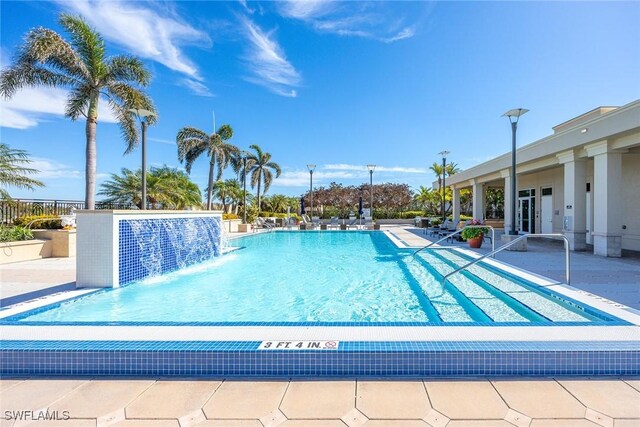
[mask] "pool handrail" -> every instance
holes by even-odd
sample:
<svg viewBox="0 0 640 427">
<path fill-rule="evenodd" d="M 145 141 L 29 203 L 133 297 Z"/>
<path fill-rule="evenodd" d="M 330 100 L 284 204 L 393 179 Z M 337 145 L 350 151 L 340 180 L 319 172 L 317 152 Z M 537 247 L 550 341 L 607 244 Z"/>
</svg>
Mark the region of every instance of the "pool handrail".
<svg viewBox="0 0 640 427">
<path fill-rule="evenodd" d="M 564 240 L 565 258 L 565 271 L 566 285 L 570 286 L 570 243 L 568 239 L 564 234 L 555 233 L 553 234 L 525 234 L 509 242 L 495 250 L 471 261 L 470 262 L 443 276 L 441 283 L 443 287 L 449 277 L 489 257 L 494 255 L 523 240 L 525 240 L 531 237 L 540 238 L 561 238 Z"/>
<path fill-rule="evenodd" d="M 453 233 L 449 234 L 434 242 L 432 242 L 425 246 L 417 250 L 413 254 L 414 256 L 423 250 L 428 248 L 449 238 L 461 233 L 464 230 L 468 228 L 486 228 L 490 229 L 491 233 L 492 252 L 495 251 L 495 231 L 493 227 L 488 225 L 467 225 Z"/>
</svg>

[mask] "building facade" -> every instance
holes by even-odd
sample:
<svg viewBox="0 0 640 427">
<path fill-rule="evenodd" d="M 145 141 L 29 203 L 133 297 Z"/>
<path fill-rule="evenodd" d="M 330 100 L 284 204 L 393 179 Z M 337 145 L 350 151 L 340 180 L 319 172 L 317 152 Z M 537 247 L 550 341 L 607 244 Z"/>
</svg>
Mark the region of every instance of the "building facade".
<svg viewBox="0 0 640 427">
<path fill-rule="evenodd" d="M 517 205 L 516 228 L 520 233 L 563 233 L 568 237 L 572 250 L 592 250 L 596 255 L 620 257 L 623 250 L 640 251 L 640 99 L 621 107 L 600 107 L 554 127 L 554 134 L 517 149 L 516 159 Z M 485 196 L 488 188 L 504 189 L 504 230 L 511 230 L 511 152 L 446 178 L 448 184 L 453 190 L 453 215 L 457 220 L 460 215 L 460 189 L 471 188 L 474 218 L 485 219 Z"/>
</svg>

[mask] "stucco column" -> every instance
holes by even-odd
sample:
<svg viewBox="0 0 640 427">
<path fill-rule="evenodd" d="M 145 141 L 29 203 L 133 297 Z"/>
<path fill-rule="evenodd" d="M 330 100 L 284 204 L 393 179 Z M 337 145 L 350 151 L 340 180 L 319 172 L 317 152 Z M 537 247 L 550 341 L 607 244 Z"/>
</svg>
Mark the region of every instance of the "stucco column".
<svg viewBox="0 0 640 427">
<path fill-rule="evenodd" d="M 564 165 L 564 207 L 563 232 L 568 239 L 572 250 L 581 251 L 586 249 L 586 160 L 577 157 L 575 153 L 571 150 L 557 155 L 558 161 Z"/>
<path fill-rule="evenodd" d="M 452 186 L 452 198 L 453 220 L 457 222 L 460 218 L 460 213 L 461 209 L 460 202 L 460 190 Z"/>
<path fill-rule="evenodd" d="M 593 186 L 594 220 L 593 243 L 595 255 L 614 257 L 620 257 L 622 248 L 622 216 L 621 212 L 622 164 L 622 153 L 609 150 L 607 141 L 602 141 L 585 147 L 589 156 L 594 158 L 594 179 Z"/>
<path fill-rule="evenodd" d="M 483 221 L 485 216 L 484 207 L 485 203 L 484 202 L 485 197 L 483 183 L 479 183 L 472 180 L 472 192 L 473 214 L 473 218 Z"/>
</svg>

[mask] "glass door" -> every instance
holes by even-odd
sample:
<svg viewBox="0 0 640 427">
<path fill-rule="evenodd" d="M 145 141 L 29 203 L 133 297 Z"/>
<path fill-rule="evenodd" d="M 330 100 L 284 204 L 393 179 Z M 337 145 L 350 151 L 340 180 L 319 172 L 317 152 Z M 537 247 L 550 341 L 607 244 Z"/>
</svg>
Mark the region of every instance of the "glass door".
<svg viewBox="0 0 640 427">
<path fill-rule="evenodd" d="M 530 233 L 530 197 L 524 198 L 519 198 L 519 229 L 520 233 Z"/>
</svg>

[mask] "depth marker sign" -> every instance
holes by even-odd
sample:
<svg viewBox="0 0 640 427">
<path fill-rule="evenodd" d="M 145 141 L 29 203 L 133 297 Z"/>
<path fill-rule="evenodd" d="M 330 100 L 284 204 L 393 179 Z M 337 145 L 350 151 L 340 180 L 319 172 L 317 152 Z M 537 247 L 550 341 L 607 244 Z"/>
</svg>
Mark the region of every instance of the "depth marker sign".
<svg viewBox="0 0 640 427">
<path fill-rule="evenodd" d="M 331 350 L 337 350 L 339 346 L 339 341 L 263 341 L 258 348 L 258 350 L 318 350 L 322 351 Z"/>
</svg>

